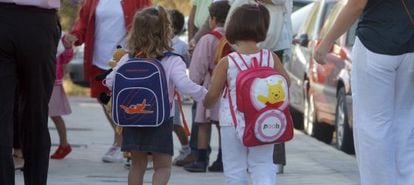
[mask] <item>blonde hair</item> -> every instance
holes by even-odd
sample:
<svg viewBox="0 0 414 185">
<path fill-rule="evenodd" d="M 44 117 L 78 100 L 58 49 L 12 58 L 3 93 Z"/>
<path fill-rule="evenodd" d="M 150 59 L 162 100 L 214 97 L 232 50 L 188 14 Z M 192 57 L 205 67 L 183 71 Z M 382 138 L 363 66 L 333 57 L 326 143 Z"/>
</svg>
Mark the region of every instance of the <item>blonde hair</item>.
<svg viewBox="0 0 414 185">
<path fill-rule="evenodd" d="M 159 6 L 147 8 L 140 11 L 135 14 L 133 22 L 132 27 L 128 35 L 127 49 L 128 49 L 130 54 L 133 56 L 140 52 L 144 54 L 147 58 L 155 58 L 163 55 L 164 51 L 172 51 L 171 41 L 173 34 L 170 21 L 167 13 L 163 7 Z"/>
</svg>

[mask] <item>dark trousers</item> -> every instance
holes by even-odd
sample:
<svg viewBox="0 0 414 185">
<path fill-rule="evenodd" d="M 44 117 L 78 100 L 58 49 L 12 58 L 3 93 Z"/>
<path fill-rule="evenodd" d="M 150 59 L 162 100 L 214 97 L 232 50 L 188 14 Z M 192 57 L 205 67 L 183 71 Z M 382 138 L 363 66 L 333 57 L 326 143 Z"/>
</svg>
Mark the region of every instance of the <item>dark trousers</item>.
<svg viewBox="0 0 414 185">
<path fill-rule="evenodd" d="M 199 129 L 198 124 L 195 123 L 195 117 L 197 104 L 198 103 L 194 102 L 191 109 L 192 113 L 192 124 L 191 128 L 190 143 L 190 147 L 192 151 L 192 153 L 198 155 L 198 131 Z"/>
<path fill-rule="evenodd" d="M 20 6 L 12 4 L 0 3 L 0 107 L 0 185 L 14 185 L 14 170 L 12 157 L 13 135 L 13 113 L 16 95 L 21 98 L 23 107 L 21 120 L 22 122 L 22 134 L 23 154 L 25 159 L 24 176 L 26 185 L 46 185 L 49 161 L 50 143 L 50 138 L 47 125 L 48 119 L 48 104 L 52 91 L 55 78 L 55 67 L 56 49 L 60 34 L 60 29 L 55 10 L 50 10 L 38 8 L 30 6 Z M 19 86 L 19 90 L 16 94 L 16 86 Z"/>
<path fill-rule="evenodd" d="M 274 164 L 286 165 L 286 158 L 285 143 L 279 143 L 281 144 L 276 144 L 274 145 L 273 160 Z M 284 50 L 279 50 L 274 52 L 279 58 L 283 65 L 284 62 L 283 59 Z"/>
</svg>

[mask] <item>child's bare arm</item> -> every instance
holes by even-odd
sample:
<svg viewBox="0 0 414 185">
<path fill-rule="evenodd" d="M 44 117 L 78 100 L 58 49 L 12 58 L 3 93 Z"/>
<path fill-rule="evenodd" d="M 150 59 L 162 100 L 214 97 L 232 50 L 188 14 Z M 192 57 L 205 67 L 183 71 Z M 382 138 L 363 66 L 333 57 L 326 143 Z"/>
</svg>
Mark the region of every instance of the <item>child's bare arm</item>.
<svg viewBox="0 0 414 185">
<path fill-rule="evenodd" d="M 214 70 L 211 83 L 206 96 L 203 102 L 203 103 L 206 108 L 210 108 L 215 105 L 217 101 L 218 101 L 223 90 L 224 86 L 226 82 L 227 76 L 228 61 L 227 57 L 225 57 L 218 63 Z"/>
<path fill-rule="evenodd" d="M 284 76 L 285 76 L 285 77 L 287 81 L 289 87 L 290 85 L 290 80 L 288 75 L 284 67 L 279 58 L 276 54 L 272 52 L 272 54 L 274 61 L 274 69 L 275 69 L 279 72 Z"/>
</svg>

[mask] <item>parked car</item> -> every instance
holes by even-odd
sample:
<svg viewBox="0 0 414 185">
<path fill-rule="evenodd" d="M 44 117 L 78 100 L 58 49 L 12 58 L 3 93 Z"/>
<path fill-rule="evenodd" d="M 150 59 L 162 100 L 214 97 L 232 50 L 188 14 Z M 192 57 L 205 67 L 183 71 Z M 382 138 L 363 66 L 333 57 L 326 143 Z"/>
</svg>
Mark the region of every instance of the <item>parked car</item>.
<svg viewBox="0 0 414 185">
<path fill-rule="evenodd" d="M 355 25 L 336 41 L 332 50 L 327 57 L 327 63 L 324 65 L 317 64 L 313 58 L 313 51 L 320 40 L 332 26 L 344 2 L 332 0 L 323 0 L 315 2 L 311 12 L 298 32 L 298 34 L 294 40 L 292 62 L 285 65 L 291 80 L 290 100 L 293 111 L 294 117 L 300 117 L 303 121 L 302 126 L 307 134 L 311 135 L 324 142 L 331 143 L 335 130 L 336 132 L 336 141 L 338 148 L 348 153 L 354 153 L 352 134 L 352 112 L 350 80 L 351 63 L 349 55 L 355 38 Z"/>
<path fill-rule="evenodd" d="M 292 12 L 294 12 L 309 4 L 314 2 L 316 0 L 293 0 L 293 3 Z"/>
<path fill-rule="evenodd" d="M 338 148 L 347 153 L 354 154 L 352 125 L 353 121 L 352 116 L 352 105 L 351 76 L 352 62 L 350 58 L 351 51 L 355 40 L 356 22 L 354 24 L 346 33 L 336 40 L 330 53 L 328 53 L 326 63 L 325 65 L 321 65 L 310 59 L 310 63 L 308 71 L 309 77 L 309 92 L 308 90 L 309 110 L 315 110 L 313 112 L 309 111 L 308 118 L 314 117 L 314 124 L 325 123 L 335 126 L 336 136 L 336 144 Z M 334 22 L 339 14 L 340 10 L 344 4 L 343 0 L 334 7 L 328 17 L 320 33 L 320 38 L 325 37 L 326 33 L 330 30 Z M 319 133 L 325 136 L 326 141 L 332 140 L 333 135 L 330 131 L 325 133 Z"/>
<path fill-rule="evenodd" d="M 84 67 L 83 69 L 84 61 L 84 45 L 80 45 L 82 46 L 75 47 L 74 50 L 75 54 L 73 59 L 72 60 L 67 66 L 67 70 L 70 78 L 74 84 L 84 87 L 89 87 L 89 82 L 88 80 L 84 80 Z"/>
<path fill-rule="evenodd" d="M 292 30 L 292 32 L 294 36 L 295 37 L 298 32 L 300 27 L 303 23 L 306 18 L 309 14 L 313 6 L 313 1 L 312 1 L 296 10 L 291 14 Z M 295 9 L 295 4 L 294 7 Z M 301 3 L 300 5 L 302 5 Z"/>
<path fill-rule="evenodd" d="M 308 13 L 304 15 L 305 19 L 293 38 L 292 53 L 292 60 L 284 65 L 291 80 L 290 91 L 290 102 L 292 115 L 294 119 L 295 128 L 300 129 L 305 129 L 305 134 L 314 135 L 312 125 L 305 123 L 303 118 L 305 107 L 305 95 L 308 88 L 308 75 L 307 75 L 309 63 L 312 57 L 314 43 L 319 37 L 319 33 L 326 18 L 327 13 L 336 4 L 337 0 L 317 0 L 312 4 Z M 298 19 L 292 19 L 293 26 Z M 308 6 L 303 8 L 309 8 Z M 302 9 L 297 11 L 303 11 Z"/>
</svg>

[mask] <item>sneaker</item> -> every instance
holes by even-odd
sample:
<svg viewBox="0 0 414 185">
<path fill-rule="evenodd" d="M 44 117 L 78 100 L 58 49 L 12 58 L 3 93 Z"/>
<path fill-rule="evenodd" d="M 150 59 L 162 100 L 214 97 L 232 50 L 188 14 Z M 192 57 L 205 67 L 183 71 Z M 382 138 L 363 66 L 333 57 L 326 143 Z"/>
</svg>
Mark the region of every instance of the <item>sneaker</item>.
<svg viewBox="0 0 414 185">
<path fill-rule="evenodd" d="M 184 169 L 189 172 L 206 172 L 207 168 L 207 162 L 195 161 L 191 163 L 184 166 Z"/>
<path fill-rule="evenodd" d="M 208 166 L 208 171 L 211 172 L 223 172 L 223 165 L 222 161 L 217 160 L 215 161 L 214 161 L 212 165 L 209 167 Z"/>
<path fill-rule="evenodd" d="M 193 162 L 197 160 L 197 156 L 193 154 L 190 153 L 190 154 L 183 158 L 183 159 L 175 161 L 173 164 L 177 166 L 184 166 Z"/>
<path fill-rule="evenodd" d="M 179 152 L 179 154 L 175 159 L 174 157 L 173 164 L 176 165 L 177 161 L 181 161 L 185 159 L 187 156 L 191 154 L 191 150 L 186 151 L 186 150 L 181 149 Z"/>
<path fill-rule="evenodd" d="M 123 162 L 124 158 L 123 157 L 123 153 L 121 152 L 121 148 L 116 146 L 111 146 L 107 152 L 102 158 L 102 161 L 106 163 L 110 163 Z"/>
<path fill-rule="evenodd" d="M 55 152 L 55 153 L 51 155 L 51 159 L 62 159 L 68 155 L 72 150 L 70 145 L 68 145 L 65 147 L 64 147 L 60 145 L 59 146 Z"/>
</svg>

